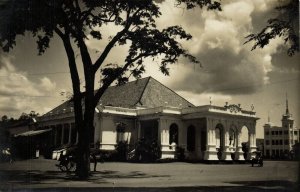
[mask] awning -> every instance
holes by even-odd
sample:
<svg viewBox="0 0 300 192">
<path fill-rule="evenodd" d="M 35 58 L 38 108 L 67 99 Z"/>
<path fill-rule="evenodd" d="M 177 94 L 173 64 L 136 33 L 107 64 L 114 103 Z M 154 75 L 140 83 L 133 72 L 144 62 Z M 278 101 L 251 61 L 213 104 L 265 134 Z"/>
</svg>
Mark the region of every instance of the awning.
<svg viewBox="0 0 300 192">
<path fill-rule="evenodd" d="M 50 131 L 51 131 L 51 129 L 47 129 L 45 130 L 32 130 L 18 134 L 15 134 L 14 137 L 25 136 L 32 136 L 44 133 Z"/>
</svg>

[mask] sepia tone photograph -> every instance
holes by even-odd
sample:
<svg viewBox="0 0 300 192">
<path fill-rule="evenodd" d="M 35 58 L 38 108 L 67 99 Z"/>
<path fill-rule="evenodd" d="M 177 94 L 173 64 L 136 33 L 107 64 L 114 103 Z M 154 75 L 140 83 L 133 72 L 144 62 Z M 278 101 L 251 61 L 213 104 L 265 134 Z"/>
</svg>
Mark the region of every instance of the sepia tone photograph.
<svg viewBox="0 0 300 192">
<path fill-rule="evenodd" d="M 0 192 L 25 192 L 29 191 L 60 192 L 66 191 L 153 192 L 251 191 L 255 192 L 278 191 L 294 192 L 300 190 L 299 172 L 300 148 L 300 75 L 299 32 L 299 0 L 0 0 Z"/>
</svg>

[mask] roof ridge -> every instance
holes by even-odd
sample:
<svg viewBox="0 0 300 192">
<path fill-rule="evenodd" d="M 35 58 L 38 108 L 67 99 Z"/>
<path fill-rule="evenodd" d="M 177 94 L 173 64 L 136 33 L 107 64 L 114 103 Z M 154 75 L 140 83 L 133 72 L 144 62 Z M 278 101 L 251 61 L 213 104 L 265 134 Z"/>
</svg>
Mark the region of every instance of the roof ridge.
<svg viewBox="0 0 300 192">
<path fill-rule="evenodd" d="M 161 82 L 150 76 L 150 77 L 163 86 L 168 89 L 172 92 L 174 93 L 181 98 L 186 101 L 193 106 L 196 106 L 194 104 L 187 100 L 183 97 L 170 88 L 163 84 Z"/>
<path fill-rule="evenodd" d="M 135 83 L 141 80 L 146 79 L 151 77 L 152 76 L 147 76 L 149 77 L 140 78 L 133 81 L 128 81 L 128 82 L 121 85 L 114 85 L 107 87 L 110 88 L 115 87 L 124 86 L 130 83 Z"/>
</svg>

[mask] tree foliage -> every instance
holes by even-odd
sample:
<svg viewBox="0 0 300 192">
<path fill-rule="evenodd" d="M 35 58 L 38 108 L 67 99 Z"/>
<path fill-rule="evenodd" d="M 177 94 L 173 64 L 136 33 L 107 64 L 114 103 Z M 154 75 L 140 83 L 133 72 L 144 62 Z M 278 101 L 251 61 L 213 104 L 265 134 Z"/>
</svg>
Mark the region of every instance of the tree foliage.
<svg viewBox="0 0 300 192">
<path fill-rule="evenodd" d="M 7 122 L 9 119 L 7 115 L 3 115 L 1 118 L 2 123 L 3 122 Z"/>
<path fill-rule="evenodd" d="M 77 172 L 82 179 L 88 177 L 89 163 L 89 145 L 94 119 L 94 110 L 99 100 L 105 91 L 114 81 L 118 81 L 119 84 L 126 83 L 131 75 L 132 77 L 139 78 L 145 70 L 145 64 L 143 61 L 147 58 L 159 58 L 160 64 L 159 70 L 165 75 L 169 75 L 169 70 L 168 65 L 177 62 L 180 56 L 188 59 L 192 62 L 197 63 L 197 59 L 186 51 L 179 42 L 179 40 L 189 40 L 193 37 L 185 31 L 181 26 L 170 26 L 163 29 L 158 29 L 156 25 L 156 19 L 161 16 L 160 5 L 158 0 L 49 0 L 3 0 L 0 6 L 1 12 L 0 23 L 1 27 L 0 32 L 0 45 L 4 51 L 10 51 L 16 44 L 16 36 L 30 32 L 36 39 L 39 54 L 43 54 L 49 46 L 52 38 L 56 35 L 60 38 L 63 43 L 66 53 L 72 81 L 75 120 L 75 124 L 78 134 L 78 147 Z M 89 49 L 86 44 L 86 41 L 92 38 L 101 42 L 105 36 L 105 32 L 104 28 L 112 25 L 120 29 L 116 34 L 109 34 L 108 42 L 98 54 L 96 60 L 92 61 Z M 177 0 L 175 5 L 191 9 L 197 6 L 201 8 L 205 7 L 209 10 L 221 10 L 219 2 L 212 0 Z M 129 46 L 128 52 L 123 63 L 106 63 L 106 59 L 111 51 L 116 46 L 122 46 L 126 49 L 125 45 Z M 78 65 L 75 54 L 76 50 L 80 52 L 81 60 L 84 72 L 85 91 L 80 89 L 80 80 L 77 67 Z M 99 87 L 95 87 L 95 75 L 98 70 L 102 73 L 102 83 Z M 82 100 L 84 100 L 84 106 L 82 106 Z"/>
<path fill-rule="evenodd" d="M 20 115 L 19 120 L 27 120 L 35 118 L 39 116 L 39 113 L 34 112 L 36 111 L 31 111 L 28 113 L 24 113 L 24 112 Z"/>
<path fill-rule="evenodd" d="M 295 54 L 295 52 L 299 52 L 299 0 L 288 0 L 288 3 L 284 5 L 275 7 L 279 14 L 276 18 L 269 19 L 267 26 L 262 29 L 259 33 L 255 34 L 251 34 L 246 37 L 247 39 L 246 43 L 254 41 L 254 44 L 252 50 L 256 49 L 257 47 L 262 48 L 269 44 L 270 40 L 271 40 L 277 37 L 283 37 L 285 44 L 289 44 L 288 45 L 287 55 L 291 56 Z"/>
</svg>

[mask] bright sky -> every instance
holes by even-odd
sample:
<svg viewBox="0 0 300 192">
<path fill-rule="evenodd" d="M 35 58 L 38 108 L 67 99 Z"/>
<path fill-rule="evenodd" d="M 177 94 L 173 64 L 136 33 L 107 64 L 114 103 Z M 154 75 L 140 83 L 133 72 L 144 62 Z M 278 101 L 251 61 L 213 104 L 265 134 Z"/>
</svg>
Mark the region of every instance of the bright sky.
<svg viewBox="0 0 300 192">
<path fill-rule="evenodd" d="M 270 17 L 274 16 L 274 6 L 279 4 L 274 0 L 222 0 L 223 12 L 204 11 L 197 9 L 189 11 L 179 8 L 175 8 L 173 1 L 163 1 L 161 7 L 163 15 L 158 21 L 158 26 L 161 28 L 172 25 L 180 25 L 194 37 L 190 42 L 183 42 L 183 46 L 191 52 L 202 63 L 202 68 L 185 60 L 181 60 L 171 67 L 171 75 L 167 77 L 161 74 L 158 69 L 158 63 L 151 60 L 145 60 L 147 72 L 142 77 L 152 76 L 184 97 L 195 105 L 208 104 L 211 96 L 213 104 L 223 106 L 226 101 L 232 104 L 241 104 L 243 109 L 250 110 L 253 103 L 259 119 L 257 123 L 257 137 L 263 138 L 263 124 L 267 122 L 268 113 L 270 114 L 271 122 L 275 125 L 281 126 L 281 117 L 285 110 L 285 101 L 287 92 L 289 103 L 289 108 L 294 117 L 297 127 L 299 127 L 300 115 L 299 90 L 300 70 L 299 63 L 300 53 L 292 57 L 287 56 L 286 51 L 282 46 L 283 39 L 275 39 L 265 48 L 251 51 L 251 44 L 244 45 L 245 36 L 262 28 Z M 61 93 L 72 92 L 67 60 L 62 44 L 56 36 L 51 42 L 50 47 L 43 56 L 37 56 L 35 40 L 28 35 L 17 39 L 17 45 L 13 51 L 8 54 L 0 53 L 0 116 L 19 117 L 22 112 L 29 112 L 33 110 L 42 114 L 56 106 L 66 99 Z M 126 47 L 116 47 L 105 62 L 121 62 L 127 52 Z M 97 42 L 91 39 L 87 44 L 94 59 L 103 49 L 105 42 Z M 110 26 L 105 29 L 106 37 L 115 33 L 118 29 Z"/>
</svg>

